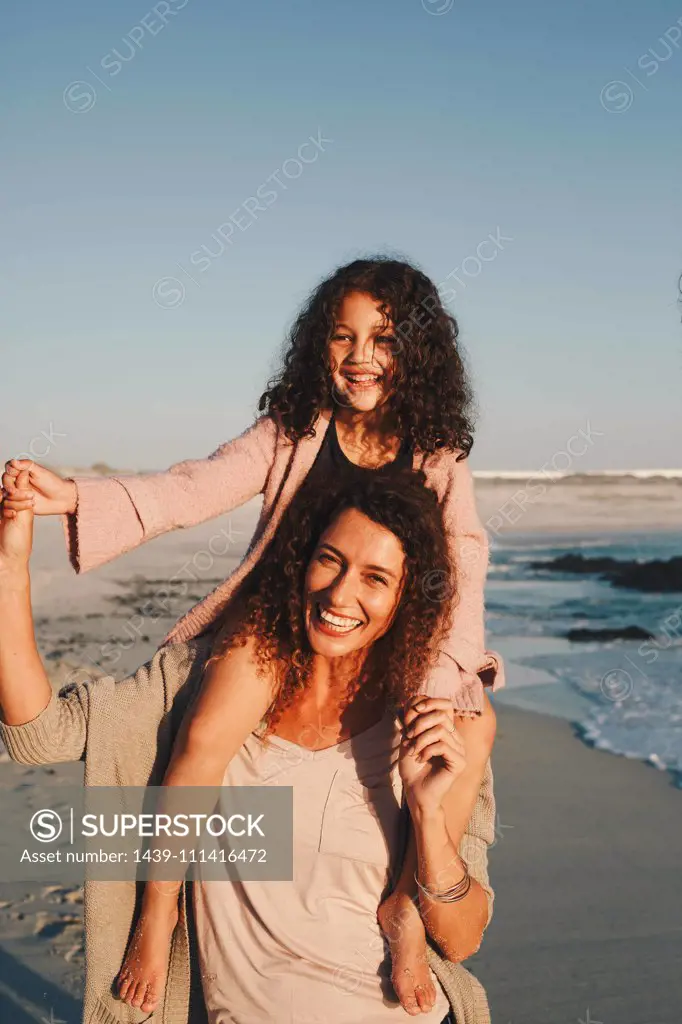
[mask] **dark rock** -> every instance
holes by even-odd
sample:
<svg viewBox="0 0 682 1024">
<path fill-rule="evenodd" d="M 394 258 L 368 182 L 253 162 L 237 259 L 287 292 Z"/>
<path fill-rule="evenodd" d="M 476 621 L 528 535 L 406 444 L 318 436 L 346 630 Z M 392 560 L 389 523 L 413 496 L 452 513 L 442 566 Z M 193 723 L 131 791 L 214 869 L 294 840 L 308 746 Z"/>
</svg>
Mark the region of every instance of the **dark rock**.
<svg viewBox="0 0 682 1024">
<path fill-rule="evenodd" d="M 623 567 L 609 575 L 610 582 L 617 587 L 634 589 L 644 592 L 654 592 L 658 593 L 673 592 L 682 592 L 682 557 L 676 557 L 666 560 L 659 560 L 643 563 L 623 563 Z"/>
<path fill-rule="evenodd" d="M 550 560 L 530 562 L 531 568 L 546 571 L 593 575 L 608 572 L 625 563 L 619 563 L 616 559 L 609 557 L 587 557 L 580 554 L 569 553 Z"/>
<path fill-rule="evenodd" d="M 599 629 L 577 628 L 567 631 L 566 638 L 572 642 L 606 642 L 619 639 L 626 640 L 644 640 L 653 639 L 653 634 L 638 626 L 634 625 L 621 628 L 605 628 Z"/>
<path fill-rule="evenodd" d="M 622 561 L 609 557 L 586 557 L 580 554 L 565 554 L 549 561 L 537 561 L 530 563 L 531 568 L 545 572 L 567 573 L 595 575 L 617 587 L 655 593 L 682 592 L 682 557 L 678 556 L 665 560 L 654 560 L 646 562 Z"/>
</svg>

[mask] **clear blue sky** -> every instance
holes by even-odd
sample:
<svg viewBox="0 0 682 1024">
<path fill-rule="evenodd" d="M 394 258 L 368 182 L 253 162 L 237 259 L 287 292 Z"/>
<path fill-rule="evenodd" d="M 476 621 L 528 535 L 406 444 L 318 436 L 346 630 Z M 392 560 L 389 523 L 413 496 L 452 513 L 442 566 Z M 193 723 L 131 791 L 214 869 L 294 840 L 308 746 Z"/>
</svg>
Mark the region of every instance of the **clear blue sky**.
<svg viewBox="0 0 682 1024">
<path fill-rule="evenodd" d="M 52 428 L 54 446 L 47 462 L 156 468 L 206 454 L 248 425 L 296 308 L 321 277 L 355 256 L 381 250 L 411 258 L 439 283 L 454 270 L 463 282 L 449 306 L 459 318 L 481 412 L 471 465 L 480 469 L 538 469 L 589 423 L 600 434 L 573 469 L 680 466 L 682 329 L 676 297 L 682 266 L 682 104 L 682 5 L 664 0 L 551 3 L 455 0 L 382 0 L 233 2 L 229 0 L 170 0 L 166 3 L 27 0 L 6 10 L 1 57 L 5 172 L 2 194 L 0 455 L 13 455 Z M 245 229 L 233 226 L 232 244 L 199 270 L 190 255 L 218 244 L 210 237 L 233 213 Z M 497 229 L 509 240 L 494 259 L 476 266 L 477 245 Z M 297 150 L 318 129 L 327 142 L 297 178 Z M 270 177 L 275 199 L 250 219 L 241 206 Z M 170 276 L 184 282 L 184 300 L 174 307 L 176 283 L 154 284 Z"/>
</svg>

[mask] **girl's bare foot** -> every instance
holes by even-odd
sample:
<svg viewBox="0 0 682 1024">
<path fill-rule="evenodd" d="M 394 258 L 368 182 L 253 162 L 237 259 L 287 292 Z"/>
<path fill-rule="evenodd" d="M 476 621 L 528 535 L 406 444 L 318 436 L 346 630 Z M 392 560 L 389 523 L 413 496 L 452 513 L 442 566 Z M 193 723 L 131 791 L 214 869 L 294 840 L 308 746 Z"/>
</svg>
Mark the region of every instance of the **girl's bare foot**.
<svg viewBox="0 0 682 1024">
<path fill-rule="evenodd" d="M 436 1001 L 436 990 L 432 981 L 426 955 L 426 933 L 418 908 L 407 893 L 396 891 L 389 895 L 379 907 L 378 920 L 384 934 L 389 943 L 392 960 L 391 980 L 397 996 L 404 1009 L 411 1015 L 430 1012 Z"/>
<path fill-rule="evenodd" d="M 171 939 L 178 920 L 177 903 L 171 907 L 166 906 L 143 909 L 128 947 L 117 981 L 119 997 L 128 1004 L 150 1013 L 157 1008 L 163 993 L 169 963 Z"/>
</svg>

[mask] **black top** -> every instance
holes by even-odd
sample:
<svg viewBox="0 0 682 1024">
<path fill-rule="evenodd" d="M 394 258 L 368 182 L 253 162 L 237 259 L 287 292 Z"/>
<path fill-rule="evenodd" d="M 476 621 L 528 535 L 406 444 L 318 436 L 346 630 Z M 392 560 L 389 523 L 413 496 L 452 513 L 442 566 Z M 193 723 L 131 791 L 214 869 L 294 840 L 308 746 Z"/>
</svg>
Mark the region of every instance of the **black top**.
<svg viewBox="0 0 682 1024">
<path fill-rule="evenodd" d="M 404 440 L 395 459 L 377 468 L 359 466 L 351 461 L 344 453 L 339 443 L 334 416 L 332 417 L 321 447 L 306 480 L 306 485 L 312 484 L 317 487 L 323 487 L 338 483 L 340 476 L 349 484 L 355 483 L 367 478 L 369 474 L 379 474 L 386 475 L 413 467 L 413 453 L 410 441 Z"/>
</svg>

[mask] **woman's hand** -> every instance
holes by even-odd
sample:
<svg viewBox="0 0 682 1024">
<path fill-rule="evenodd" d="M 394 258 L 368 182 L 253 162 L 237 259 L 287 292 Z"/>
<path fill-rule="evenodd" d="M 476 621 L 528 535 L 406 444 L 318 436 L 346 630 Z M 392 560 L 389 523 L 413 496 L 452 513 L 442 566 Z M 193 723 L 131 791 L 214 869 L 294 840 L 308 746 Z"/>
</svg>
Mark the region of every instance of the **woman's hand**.
<svg viewBox="0 0 682 1024">
<path fill-rule="evenodd" d="M 26 577 L 32 547 L 34 514 L 31 508 L 14 514 L 11 518 L 0 517 L 0 574 L 6 579 L 17 575 L 21 578 Z M 18 474 L 17 483 L 21 491 L 30 489 L 28 470 L 23 470 Z"/>
<path fill-rule="evenodd" d="M 446 794 L 466 766 L 465 746 L 455 727 L 453 704 L 447 699 L 420 696 L 412 699 L 405 714 L 403 739 L 400 750 L 399 768 L 410 810 L 431 813 L 439 810 Z"/>
<path fill-rule="evenodd" d="M 2 482 L 4 496 L 1 503 L 2 517 L 12 519 L 17 513 L 32 509 L 36 515 L 63 514 L 75 512 L 77 500 L 77 490 L 75 481 L 62 479 L 58 474 L 29 460 L 13 460 L 6 462 Z M 19 473 L 27 471 L 24 485 L 19 485 Z"/>
</svg>

